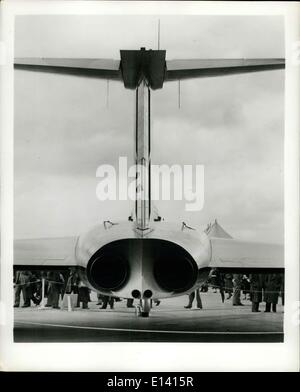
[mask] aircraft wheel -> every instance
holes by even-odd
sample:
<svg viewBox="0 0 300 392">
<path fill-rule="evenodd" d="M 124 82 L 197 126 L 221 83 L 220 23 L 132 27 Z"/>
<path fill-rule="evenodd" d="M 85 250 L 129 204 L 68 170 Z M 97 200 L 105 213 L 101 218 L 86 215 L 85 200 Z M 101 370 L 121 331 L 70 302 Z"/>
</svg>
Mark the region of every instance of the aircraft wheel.
<svg viewBox="0 0 300 392">
<path fill-rule="evenodd" d="M 149 315 L 151 308 L 151 300 L 147 298 L 145 298 L 141 300 L 141 317 L 149 317 Z"/>
</svg>

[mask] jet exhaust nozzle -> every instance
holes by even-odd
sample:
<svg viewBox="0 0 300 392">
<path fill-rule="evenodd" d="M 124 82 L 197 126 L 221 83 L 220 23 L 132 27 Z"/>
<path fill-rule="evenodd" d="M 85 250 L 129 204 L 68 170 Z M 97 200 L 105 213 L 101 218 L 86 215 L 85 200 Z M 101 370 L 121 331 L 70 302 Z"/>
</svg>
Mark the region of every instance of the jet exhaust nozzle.
<svg viewBox="0 0 300 392">
<path fill-rule="evenodd" d="M 173 253 L 166 254 L 164 257 L 156 261 L 153 272 L 157 283 L 161 288 L 167 291 L 171 291 L 177 293 L 183 292 L 191 288 L 195 283 L 197 281 L 198 271 L 197 267 L 191 258 L 179 254 Z"/>
<path fill-rule="evenodd" d="M 107 252 L 103 252 L 99 255 L 95 254 L 93 258 L 90 261 L 87 269 L 87 273 L 88 279 L 95 288 L 103 291 L 118 290 L 123 287 L 126 283 L 128 279 L 129 275 L 129 266 L 127 261 L 123 257 L 119 256 L 114 253 Z"/>
<path fill-rule="evenodd" d="M 140 291 L 135 289 L 136 290 L 131 291 L 133 292 L 131 293 L 133 298 L 138 299 L 141 297 L 141 293 Z"/>
<path fill-rule="evenodd" d="M 119 291 L 128 286 L 129 292 L 125 293 L 137 299 L 151 299 L 154 295 L 154 291 L 169 292 L 178 294 L 186 291 L 193 287 L 197 280 L 198 276 L 198 266 L 190 254 L 182 247 L 173 242 L 159 239 L 124 239 L 111 242 L 102 247 L 92 256 L 87 265 L 86 273 L 89 283 L 97 290 L 108 293 Z M 143 277 L 149 288 L 146 289 L 142 292 L 136 288 L 135 280 Z M 139 255 L 143 255 L 141 261 L 143 268 L 143 275 L 137 275 L 137 271 L 140 271 L 139 260 Z M 143 265 L 143 257 L 145 261 Z"/>
<path fill-rule="evenodd" d="M 143 294 L 143 297 L 147 299 L 150 299 L 152 297 L 153 293 L 152 291 L 148 289 L 149 290 L 145 290 Z"/>
</svg>

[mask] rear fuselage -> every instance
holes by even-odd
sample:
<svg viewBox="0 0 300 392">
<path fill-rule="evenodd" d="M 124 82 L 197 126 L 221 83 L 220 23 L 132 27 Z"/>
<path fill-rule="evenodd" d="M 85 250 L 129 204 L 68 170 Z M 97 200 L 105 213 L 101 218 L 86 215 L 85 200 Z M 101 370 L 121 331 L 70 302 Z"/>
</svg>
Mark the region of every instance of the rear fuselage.
<svg viewBox="0 0 300 392">
<path fill-rule="evenodd" d="M 179 224 L 173 224 L 162 222 L 151 222 L 151 227 L 143 231 L 139 230 L 133 222 L 125 222 L 115 225 L 98 225 L 79 238 L 75 251 L 75 258 L 82 278 L 89 287 L 103 294 L 127 298 L 164 298 L 187 293 L 193 290 L 207 278 L 209 271 L 208 265 L 211 257 L 210 242 L 205 234 L 183 227 Z"/>
</svg>

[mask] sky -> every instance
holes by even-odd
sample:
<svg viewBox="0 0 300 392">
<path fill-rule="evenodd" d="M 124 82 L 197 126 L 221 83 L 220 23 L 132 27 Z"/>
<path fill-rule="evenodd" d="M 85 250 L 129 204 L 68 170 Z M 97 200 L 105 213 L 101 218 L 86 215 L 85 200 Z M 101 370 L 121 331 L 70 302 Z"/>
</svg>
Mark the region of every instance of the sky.
<svg viewBox="0 0 300 392">
<path fill-rule="evenodd" d="M 214 218 L 235 238 L 267 242 L 283 242 L 283 158 L 284 136 L 284 70 L 181 81 L 180 109 L 178 105 L 178 82 L 166 82 L 163 89 L 152 92 L 152 164 L 204 164 L 204 207 L 200 212 L 185 212 L 184 201 L 157 201 L 156 206 L 165 220 L 186 223 L 201 230 Z M 96 196 L 96 188 L 99 180 L 96 176 L 97 167 L 102 164 L 117 164 L 119 156 L 127 156 L 129 163 L 133 163 L 134 107 L 134 92 L 125 89 L 122 83 L 110 81 L 107 107 L 107 85 L 106 80 L 15 70 L 14 166 L 15 176 L 14 190 L 15 238 L 55 237 L 81 234 L 94 225 L 108 219 L 114 221 L 126 220 L 134 205 L 129 201 L 99 201 Z M 56 57 L 119 58 L 119 49 L 157 48 L 157 33 L 158 17 L 154 16 L 17 16 L 15 27 L 15 57 Z M 284 20 L 278 16 L 162 16 L 160 20 L 160 48 L 167 50 L 167 59 L 202 58 L 255 58 L 284 57 Z"/>
</svg>

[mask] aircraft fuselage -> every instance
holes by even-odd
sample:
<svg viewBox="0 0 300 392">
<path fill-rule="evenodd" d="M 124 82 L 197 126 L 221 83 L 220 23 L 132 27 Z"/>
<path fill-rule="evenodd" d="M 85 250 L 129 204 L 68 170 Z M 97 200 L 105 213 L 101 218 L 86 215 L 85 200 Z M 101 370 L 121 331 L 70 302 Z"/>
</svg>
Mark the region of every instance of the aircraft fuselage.
<svg viewBox="0 0 300 392">
<path fill-rule="evenodd" d="M 164 298 L 184 294 L 193 290 L 206 280 L 209 270 L 208 266 L 211 258 L 210 242 L 206 234 L 191 230 L 181 225 L 162 222 L 151 222 L 151 227 L 144 231 L 137 229 L 134 222 L 125 222 L 114 225 L 98 225 L 79 238 L 75 250 L 76 263 L 86 283 L 93 289 L 103 294 L 127 298 Z"/>
</svg>

